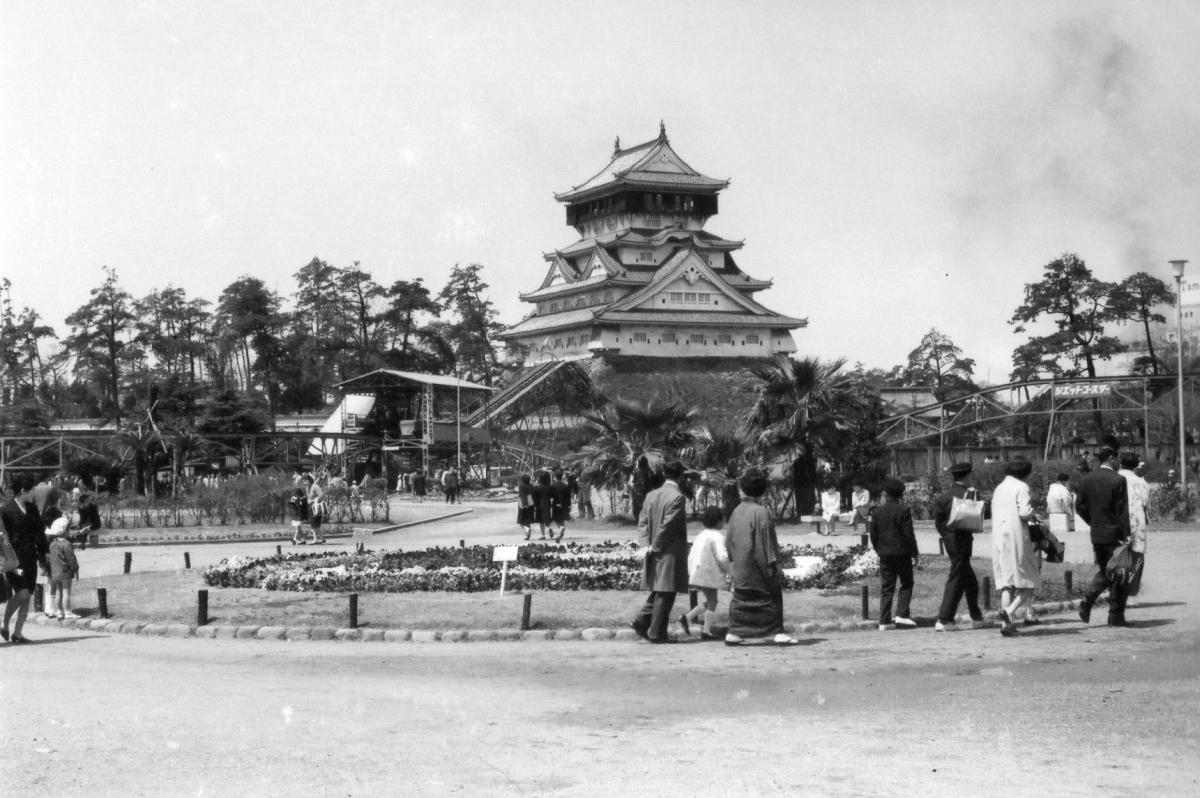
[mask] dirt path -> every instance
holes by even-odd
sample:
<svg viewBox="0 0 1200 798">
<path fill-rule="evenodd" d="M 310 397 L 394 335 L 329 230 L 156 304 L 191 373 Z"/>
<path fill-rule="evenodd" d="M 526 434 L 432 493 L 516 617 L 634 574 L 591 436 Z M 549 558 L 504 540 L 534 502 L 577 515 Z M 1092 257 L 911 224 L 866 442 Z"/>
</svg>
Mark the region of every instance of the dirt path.
<svg viewBox="0 0 1200 798">
<path fill-rule="evenodd" d="M 62 632 L 29 646 L 0 645 L 0 747 L 0 779 L 6 794 L 103 795 L 735 795 L 772 791 L 801 795 L 1018 795 L 1049 791 L 1056 795 L 1195 795 L 1200 774 L 1195 753 L 1200 737 L 1200 613 L 1193 598 L 1197 581 L 1189 569 L 1200 549 L 1195 533 L 1180 532 L 1154 540 L 1144 603 L 1129 614 L 1139 629 L 1118 630 L 1061 619 L 1011 641 L 991 631 L 832 634 L 790 649 L 734 649 L 700 642 L 661 647 L 637 643 L 350 644 L 146 638 Z"/>
</svg>

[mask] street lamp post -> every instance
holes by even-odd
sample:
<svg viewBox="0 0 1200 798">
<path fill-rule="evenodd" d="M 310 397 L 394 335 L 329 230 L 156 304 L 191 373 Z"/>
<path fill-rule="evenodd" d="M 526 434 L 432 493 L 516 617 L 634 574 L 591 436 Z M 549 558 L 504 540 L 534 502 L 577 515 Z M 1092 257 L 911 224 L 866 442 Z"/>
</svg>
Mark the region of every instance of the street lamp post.
<svg viewBox="0 0 1200 798">
<path fill-rule="evenodd" d="M 1186 451 L 1184 403 L 1183 350 L 1184 342 L 1182 320 L 1182 282 L 1187 260 L 1170 260 L 1177 289 L 1176 304 L 1178 348 L 1177 375 L 1179 442 L 1180 479 L 1181 495 L 1184 501 L 1185 513 L 1187 506 L 1187 488 Z"/>
<path fill-rule="evenodd" d="M 460 474 L 460 480 L 462 477 L 462 451 L 461 428 L 462 421 L 461 416 L 461 395 L 460 372 L 460 364 L 456 359 L 455 363 L 456 395 L 456 468 Z"/>
</svg>

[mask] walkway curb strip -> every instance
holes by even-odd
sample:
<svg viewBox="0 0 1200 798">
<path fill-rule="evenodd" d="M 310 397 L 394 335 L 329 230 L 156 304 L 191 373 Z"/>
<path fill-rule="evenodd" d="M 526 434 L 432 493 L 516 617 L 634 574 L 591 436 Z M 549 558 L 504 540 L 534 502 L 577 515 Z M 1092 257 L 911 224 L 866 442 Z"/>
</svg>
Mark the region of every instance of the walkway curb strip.
<svg viewBox="0 0 1200 798">
<path fill-rule="evenodd" d="M 435 643 L 440 642 L 537 642 L 573 640 L 635 642 L 639 637 L 629 628 L 588 627 L 583 629 L 519 630 L 511 628 L 430 630 L 337 628 L 330 626 L 240 626 L 215 624 L 199 626 L 180 623 L 148 623 L 110 619 L 70 619 L 63 621 L 40 615 L 31 620 L 41 625 L 120 634 L 181 638 L 338 641 Z M 794 631 L 800 635 L 874 630 L 878 623 L 873 620 L 847 620 L 821 623 L 807 622 L 796 625 Z M 1071 613 L 1078 609 L 1080 600 L 1035 604 L 1033 610 L 1039 615 Z M 985 614 L 985 628 L 995 629 L 996 611 Z M 958 615 L 956 621 L 964 628 L 970 628 L 969 615 Z"/>
</svg>

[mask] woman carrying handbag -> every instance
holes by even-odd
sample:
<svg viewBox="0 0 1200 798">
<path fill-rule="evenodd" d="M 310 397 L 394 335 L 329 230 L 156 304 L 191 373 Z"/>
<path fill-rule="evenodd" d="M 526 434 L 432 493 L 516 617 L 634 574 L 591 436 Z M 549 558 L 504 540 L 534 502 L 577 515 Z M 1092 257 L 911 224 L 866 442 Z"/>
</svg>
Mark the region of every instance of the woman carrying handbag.
<svg viewBox="0 0 1200 798">
<path fill-rule="evenodd" d="M 1040 556 L 1030 536 L 1029 520 L 1034 516 L 1029 485 L 1026 481 L 1032 471 L 1032 462 L 1019 457 L 1007 464 L 1004 479 L 993 493 L 992 514 L 993 573 L 996 587 L 1001 592 L 1001 606 L 999 613 L 1002 635 L 1006 637 L 1017 636 L 1017 631 L 1013 619 L 1031 600 L 1034 593 L 1040 585 Z"/>
</svg>

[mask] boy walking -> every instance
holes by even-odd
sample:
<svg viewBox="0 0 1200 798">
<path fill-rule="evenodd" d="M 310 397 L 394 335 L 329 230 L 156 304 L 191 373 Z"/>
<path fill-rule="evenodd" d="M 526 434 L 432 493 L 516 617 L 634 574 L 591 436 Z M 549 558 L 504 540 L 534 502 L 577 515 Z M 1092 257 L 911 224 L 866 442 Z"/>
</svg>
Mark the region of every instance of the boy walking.
<svg viewBox="0 0 1200 798">
<path fill-rule="evenodd" d="M 881 598 L 879 627 L 881 631 L 902 627 L 915 627 L 916 623 L 910 617 L 910 605 L 914 582 L 913 571 L 914 560 L 918 555 L 911 510 L 899 502 L 906 488 L 904 483 L 890 476 L 884 483 L 885 502 L 873 512 L 870 528 L 870 541 L 880 560 Z M 894 618 L 892 613 L 893 596 L 897 580 L 901 583 Z"/>
</svg>

